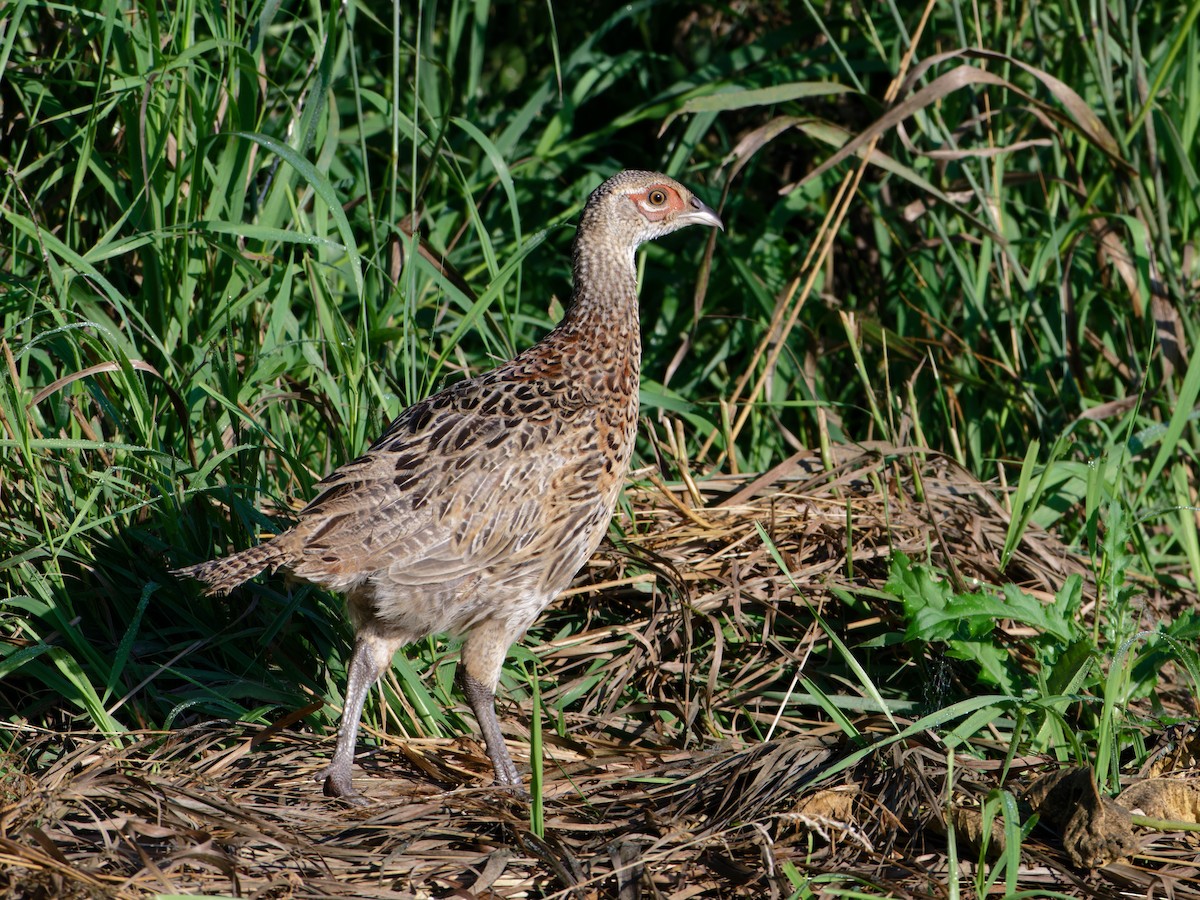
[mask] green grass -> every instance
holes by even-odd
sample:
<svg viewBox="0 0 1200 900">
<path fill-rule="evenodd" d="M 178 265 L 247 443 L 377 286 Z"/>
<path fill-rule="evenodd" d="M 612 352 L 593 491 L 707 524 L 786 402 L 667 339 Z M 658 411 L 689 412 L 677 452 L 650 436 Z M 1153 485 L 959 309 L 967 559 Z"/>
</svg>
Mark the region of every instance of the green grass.
<svg viewBox="0 0 1200 900">
<path fill-rule="evenodd" d="M 263 723 L 318 699 L 339 700 L 350 637 L 336 598 L 266 580 L 225 601 L 206 600 L 165 572 L 271 535 L 325 472 L 358 453 L 401 407 L 532 342 L 554 322 L 569 291 L 570 226 L 591 188 L 621 166 L 662 168 L 720 202 L 727 229 L 710 249 L 683 237 L 648 247 L 644 260 L 643 464 L 680 435 L 666 470 L 764 470 L 799 448 L 881 438 L 946 454 L 980 477 L 1013 485 L 1010 545 L 1033 523 L 1089 554 L 1100 593 L 1090 634 L 1079 624 L 1073 585 L 1044 614 L 1032 671 L 985 627 L 952 633 L 929 621 L 932 609 L 973 610 L 981 623 L 1020 594 L 950 591 L 897 560 L 894 600 L 910 619 L 902 644 L 915 659 L 936 646 L 1006 700 L 970 722 L 1022 710 L 1014 736 L 1036 748 L 1074 748 L 1112 776 L 1128 701 L 1155 697 L 1158 671 L 1171 659 L 1196 676 L 1194 615 L 1146 628 L 1135 612 L 1141 595 L 1195 597 L 1200 574 L 1196 520 L 1200 187 L 1194 153 L 1200 120 L 1200 2 L 1164 4 L 1030 5 L 1004 13 L 956 2 L 935 5 L 927 22 L 906 5 L 768 4 L 749 14 L 672 2 L 571 10 L 536 4 L 304 5 L 275 2 L 38 4 L 17 0 L 1 33 L 0 220 L 0 672 L 5 720 L 45 727 L 165 727 L 216 715 Z M 448 651 L 428 641 L 387 679 L 386 711 L 410 734 L 456 733 L 468 726 L 451 713 Z M 1068 721 L 1063 708 L 1085 694 L 1094 717 Z M 308 722 L 331 728 L 335 710 L 324 706 Z M 886 701 L 917 700 L 900 680 Z"/>
</svg>

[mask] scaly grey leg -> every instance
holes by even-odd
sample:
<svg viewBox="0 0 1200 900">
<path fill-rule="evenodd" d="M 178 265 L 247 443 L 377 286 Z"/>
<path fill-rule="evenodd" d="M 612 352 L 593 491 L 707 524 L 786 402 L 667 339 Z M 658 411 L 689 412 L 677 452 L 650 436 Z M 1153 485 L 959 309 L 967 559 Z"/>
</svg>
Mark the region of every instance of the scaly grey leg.
<svg viewBox="0 0 1200 900">
<path fill-rule="evenodd" d="M 460 683 L 478 722 L 485 744 L 488 755 L 494 767 L 496 784 L 514 787 L 524 790 L 520 776 L 503 739 L 495 710 L 495 701 L 494 690 L 481 682 L 464 665 L 460 672 Z"/>
<path fill-rule="evenodd" d="M 370 630 L 358 633 L 351 662 L 335 752 L 330 764 L 316 776 L 316 780 L 324 782 L 324 793 L 328 796 L 341 798 L 355 805 L 366 805 L 368 801 L 352 787 L 351 771 L 361 715 L 367 693 L 391 663 L 394 652 L 405 643 L 404 639 L 384 637 Z"/>
</svg>

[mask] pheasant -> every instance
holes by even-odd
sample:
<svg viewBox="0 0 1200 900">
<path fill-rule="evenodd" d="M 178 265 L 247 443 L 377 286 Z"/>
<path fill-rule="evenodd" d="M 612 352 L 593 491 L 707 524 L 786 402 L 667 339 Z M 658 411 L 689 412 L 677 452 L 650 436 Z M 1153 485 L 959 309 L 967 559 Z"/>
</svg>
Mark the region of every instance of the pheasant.
<svg viewBox="0 0 1200 900">
<path fill-rule="evenodd" d="M 318 775 L 326 795 L 365 804 L 352 784 L 351 769 L 364 697 L 402 646 L 439 633 L 463 636 L 459 682 L 477 720 L 498 784 L 521 790 L 521 778 L 504 741 L 496 715 L 494 693 L 507 651 L 584 565 L 606 532 L 632 452 L 637 428 L 640 352 L 635 250 L 641 243 L 694 224 L 724 228 L 717 214 L 677 181 L 650 171 L 623 171 L 598 186 L 584 207 L 573 246 L 574 291 L 561 323 L 536 344 L 500 367 L 452 385 L 402 411 L 367 452 L 327 476 L 292 528 L 248 550 L 175 571 L 204 583 L 207 594 L 222 595 L 266 569 L 279 570 L 327 590 L 344 593 L 356 636 L 335 751 L 329 766 Z"/>
</svg>

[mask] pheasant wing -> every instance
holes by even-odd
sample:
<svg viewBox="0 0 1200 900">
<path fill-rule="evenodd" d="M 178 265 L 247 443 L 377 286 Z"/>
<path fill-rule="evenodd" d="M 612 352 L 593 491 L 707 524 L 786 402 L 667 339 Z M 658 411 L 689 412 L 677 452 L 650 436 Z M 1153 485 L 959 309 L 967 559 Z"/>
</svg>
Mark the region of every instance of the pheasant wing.
<svg viewBox="0 0 1200 900">
<path fill-rule="evenodd" d="M 572 577 L 597 544 L 610 508 L 606 461 L 593 440 L 579 439 L 591 430 L 578 420 L 595 412 L 583 403 L 539 416 L 552 405 L 542 396 L 540 404 L 524 402 L 527 394 L 541 386 L 489 379 L 461 383 L 404 411 L 366 454 L 338 469 L 321 483 L 321 492 L 303 511 L 295 534 L 301 543 L 290 567 L 294 574 L 331 589 L 345 590 L 384 571 L 390 584 L 415 588 L 436 586 L 451 593 L 501 561 L 515 578 L 533 579 L 542 589 L 554 591 Z"/>
</svg>

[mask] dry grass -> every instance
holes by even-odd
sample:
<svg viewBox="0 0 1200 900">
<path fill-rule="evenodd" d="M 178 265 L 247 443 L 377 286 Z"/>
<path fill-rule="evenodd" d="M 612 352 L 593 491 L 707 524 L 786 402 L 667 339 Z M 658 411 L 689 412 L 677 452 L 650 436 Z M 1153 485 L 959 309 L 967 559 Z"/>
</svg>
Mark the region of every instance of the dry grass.
<svg viewBox="0 0 1200 900">
<path fill-rule="evenodd" d="M 1 884 L 12 897 L 137 897 L 152 893 L 212 893 L 245 897 L 606 896 L 788 896 L 783 867 L 789 863 L 810 876 L 825 873 L 859 879 L 887 896 L 938 897 L 950 876 L 938 822 L 946 794 L 944 750 L 924 739 L 893 746 L 840 777 L 835 790 L 801 789 L 845 750 L 834 739 L 795 736 L 742 751 L 599 752 L 593 759 L 568 762 L 546 790 L 546 837 L 531 833 L 522 803 L 479 785 L 488 765 L 477 749 L 445 742 L 416 741 L 403 748 L 395 740 L 363 759 L 375 803 L 365 811 L 344 809 L 321 797 L 311 778 L 325 764 L 326 742 L 287 732 L 262 740 L 232 725 L 139 736 L 123 751 L 84 736 L 45 736 L 29 743 L 28 754 L 55 758 L 36 778 L 9 777 L 0 842 Z M 1094 871 L 1072 870 L 1052 836 L 1026 841 L 1020 884 L 1081 897 L 1115 897 L 1130 889 L 1142 895 L 1172 880 L 1176 898 L 1200 897 L 1197 847 L 1181 835 L 1151 833 L 1135 860 Z M 997 763 L 963 760 L 954 787 L 955 803 L 978 806 L 997 781 Z M 1013 784 L 1042 760 L 1018 760 L 1009 775 Z M 462 784 L 464 767 L 476 776 Z"/>
<path fill-rule="evenodd" d="M 333 740 L 293 730 L 211 722 L 174 732 L 130 735 L 119 747 L 93 734 L 30 734 L 6 763 L 0 818 L 0 889 L 13 898 L 122 897 L 198 892 L 264 898 L 479 896 L 638 897 L 792 896 L 796 879 L 825 876 L 825 886 L 899 897 L 942 897 L 953 875 L 944 836 L 946 803 L 976 807 L 995 787 L 1020 788 L 1049 761 L 1040 757 L 1003 761 L 1005 747 L 994 747 L 994 758 L 952 754 L 930 730 L 900 738 L 880 714 L 850 715 L 875 746 L 854 745 L 828 724 L 805 720 L 788 690 L 798 667 L 827 665 L 828 641 L 809 611 L 818 607 L 849 636 L 884 627 L 892 613 L 884 601 L 844 609 L 830 589 L 847 586 L 865 596 L 886 577 L 892 551 L 930 560 L 963 581 L 1016 581 L 1033 593 L 1051 596 L 1069 573 L 1087 574 L 1087 566 L 1046 535 L 1030 530 L 1005 573 L 996 568 L 1009 520 L 992 493 L 945 459 L 899 448 L 840 448 L 829 472 L 815 458 L 797 457 L 759 478 L 723 477 L 674 488 L 655 485 L 631 491 L 621 522 L 625 547 L 605 550 L 565 602 L 588 627 L 571 635 L 554 631 L 568 616 L 552 613 L 539 633 L 556 637 L 534 646 L 546 669 L 543 709 L 564 705 L 561 730 L 546 737 L 545 836 L 532 833 L 526 803 L 485 787 L 490 766 L 477 742 L 377 736 L 380 745 L 359 755 L 358 784 L 375 803 L 361 811 L 324 799 L 312 778 L 325 764 Z M 1200 851 L 1182 835 L 1151 832 L 1133 860 L 1090 871 L 1071 868 L 1053 835 L 1036 832 L 1024 842 L 1019 887 L 1081 897 L 1154 896 L 1200 897 Z M 526 762 L 529 703 L 504 717 L 518 762 Z M 769 534 L 806 597 L 799 597 L 764 546 L 754 522 Z M 567 705 L 559 703 L 586 682 L 591 687 Z M 974 868 L 963 863 L 962 885 L 971 885 Z"/>
</svg>

